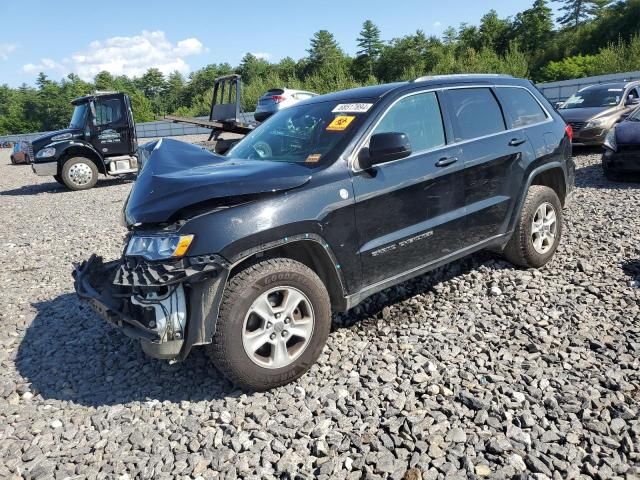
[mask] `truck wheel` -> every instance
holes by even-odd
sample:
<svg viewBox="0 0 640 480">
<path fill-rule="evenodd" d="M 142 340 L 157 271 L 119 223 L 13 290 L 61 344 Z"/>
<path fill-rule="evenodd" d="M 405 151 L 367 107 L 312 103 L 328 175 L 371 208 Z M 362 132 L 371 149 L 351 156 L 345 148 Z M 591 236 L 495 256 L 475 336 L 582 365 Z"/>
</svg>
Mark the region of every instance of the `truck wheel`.
<svg viewBox="0 0 640 480">
<path fill-rule="evenodd" d="M 331 324 L 331 310 L 329 296 L 323 283 L 317 275 L 305 265 L 287 258 L 274 258 L 255 263 L 234 275 L 229 281 L 222 300 L 215 334 L 212 343 L 208 348 L 208 354 L 215 365 L 228 379 L 240 388 L 257 391 L 265 390 L 286 384 L 303 375 L 314 363 L 322 351 L 329 333 Z"/>
<path fill-rule="evenodd" d="M 503 253 L 507 260 L 518 266 L 538 268 L 546 264 L 554 254 L 561 238 L 563 222 L 562 210 L 559 198 L 554 190 L 546 186 L 532 185 L 529 189 L 516 227 Z"/>
<path fill-rule="evenodd" d="M 72 190 L 84 190 L 92 188 L 96 184 L 98 177 L 98 170 L 95 164 L 89 159 L 82 157 L 74 157 L 69 159 L 64 163 L 61 174 L 63 184 Z"/>
</svg>

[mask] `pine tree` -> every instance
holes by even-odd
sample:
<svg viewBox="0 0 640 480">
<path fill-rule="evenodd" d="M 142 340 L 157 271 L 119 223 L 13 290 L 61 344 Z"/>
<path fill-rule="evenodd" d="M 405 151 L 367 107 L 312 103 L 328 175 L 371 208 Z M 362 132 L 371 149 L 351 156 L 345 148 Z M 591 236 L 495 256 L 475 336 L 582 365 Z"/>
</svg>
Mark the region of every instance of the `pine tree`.
<svg viewBox="0 0 640 480">
<path fill-rule="evenodd" d="M 370 20 L 366 20 L 363 24 L 362 29 L 357 40 L 357 44 L 360 50 L 357 51 L 358 58 L 366 68 L 367 73 L 369 76 L 373 76 L 375 63 L 379 57 L 384 45 L 380 38 L 380 29 Z"/>
<path fill-rule="evenodd" d="M 558 20 L 559 23 L 564 26 L 571 26 L 577 29 L 580 25 L 580 24 L 601 12 L 610 2 L 610 0 L 553 0 L 553 1 L 564 4 L 560 7 L 562 14 Z"/>
<path fill-rule="evenodd" d="M 321 30 L 316 32 L 311 40 L 311 46 L 308 51 L 309 55 L 309 64 L 311 71 L 317 71 L 323 68 L 335 66 L 342 63 L 344 59 L 344 54 L 337 43 L 333 35 L 328 30 Z"/>
</svg>

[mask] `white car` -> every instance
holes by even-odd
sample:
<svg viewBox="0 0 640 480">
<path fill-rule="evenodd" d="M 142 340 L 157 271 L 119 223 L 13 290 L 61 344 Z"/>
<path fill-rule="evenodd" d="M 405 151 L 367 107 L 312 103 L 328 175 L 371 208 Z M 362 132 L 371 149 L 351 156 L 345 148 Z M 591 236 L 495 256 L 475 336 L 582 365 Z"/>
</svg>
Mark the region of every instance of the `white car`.
<svg viewBox="0 0 640 480">
<path fill-rule="evenodd" d="M 256 121 L 261 122 L 265 120 L 270 116 L 280 110 L 284 109 L 304 100 L 317 96 L 317 94 L 312 92 L 282 88 L 275 88 L 269 90 L 259 98 L 254 115 Z"/>
</svg>

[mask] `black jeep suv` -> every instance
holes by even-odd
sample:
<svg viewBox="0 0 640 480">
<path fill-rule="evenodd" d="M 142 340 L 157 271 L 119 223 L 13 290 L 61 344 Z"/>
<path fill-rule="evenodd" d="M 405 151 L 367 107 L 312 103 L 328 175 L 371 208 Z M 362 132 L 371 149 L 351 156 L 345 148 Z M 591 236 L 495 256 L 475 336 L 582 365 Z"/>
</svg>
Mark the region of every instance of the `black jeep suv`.
<svg viewBox="0 0 640 480">
<path fill-rule="evenodd" d="M 378 291 L 482 249 L 500 250 L 515 265 L 539 268 L 552 258 L 562 234 L 562 208 L 573 186 L 575 168 L 571 156 L 571 130 L 530 82 L 501 75 L 424 77 L 413 81 L 355 89 L 319 96 L 277 113 L 222 156 L 171 139 L 145 145 L 140 152 L 142 167 L 122 213 L 130 231 L 122 259 L 105 263 L 96 255 L 75 268 L 75 286 L 80 297 L 89 301 L 106 319 L 141 341 L 144 351 L 152 357 L 182 361 L 195 345 L 206 345 L 214 364 L 231 380 L 243 388 L 262 390 L 288 383 L 307 371 L 320 354 L 330 331 L 332 311 L 346 311 Z"/>
</svg>

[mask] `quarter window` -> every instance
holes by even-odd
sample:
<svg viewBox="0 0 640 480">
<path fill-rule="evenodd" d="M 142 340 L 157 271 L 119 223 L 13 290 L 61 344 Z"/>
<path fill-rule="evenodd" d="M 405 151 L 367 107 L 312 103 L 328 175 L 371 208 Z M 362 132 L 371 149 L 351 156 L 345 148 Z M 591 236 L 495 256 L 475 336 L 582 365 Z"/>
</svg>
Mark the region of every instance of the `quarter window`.
<svg viewBox="0 0 640 480">
<path fill-rule="evenodd" d="M 499 98 L 505 110 L 508 114 L 508 120 L 509 128 L 517 128 L 526 126 L 545 121 L 547 117 L 544 111 L 540 105 L 527 90 L 520 88 L 511 88 L 499 87 L 496 89 Z"/>
<path fill-rule="evenodd" d="M 480 137 L 503 131 L 505 130 L 505 124 L 502 112 L 497 101 L 489 88 L 459 88 L 448 91 L 453 114 L 456 141 L 462 141 Z"/>
<path fill-rule="evenodd" d="M 386 113 L 382 120 L 375 129 L 373 134 L 395 132 L 405 133 L 409 139 L 413 153 L 434 148 L 445 144 L 445 136 L 441 112 L 436 94 L 432 91 L 408 96 L 395 103 Z"/>
</svg>

